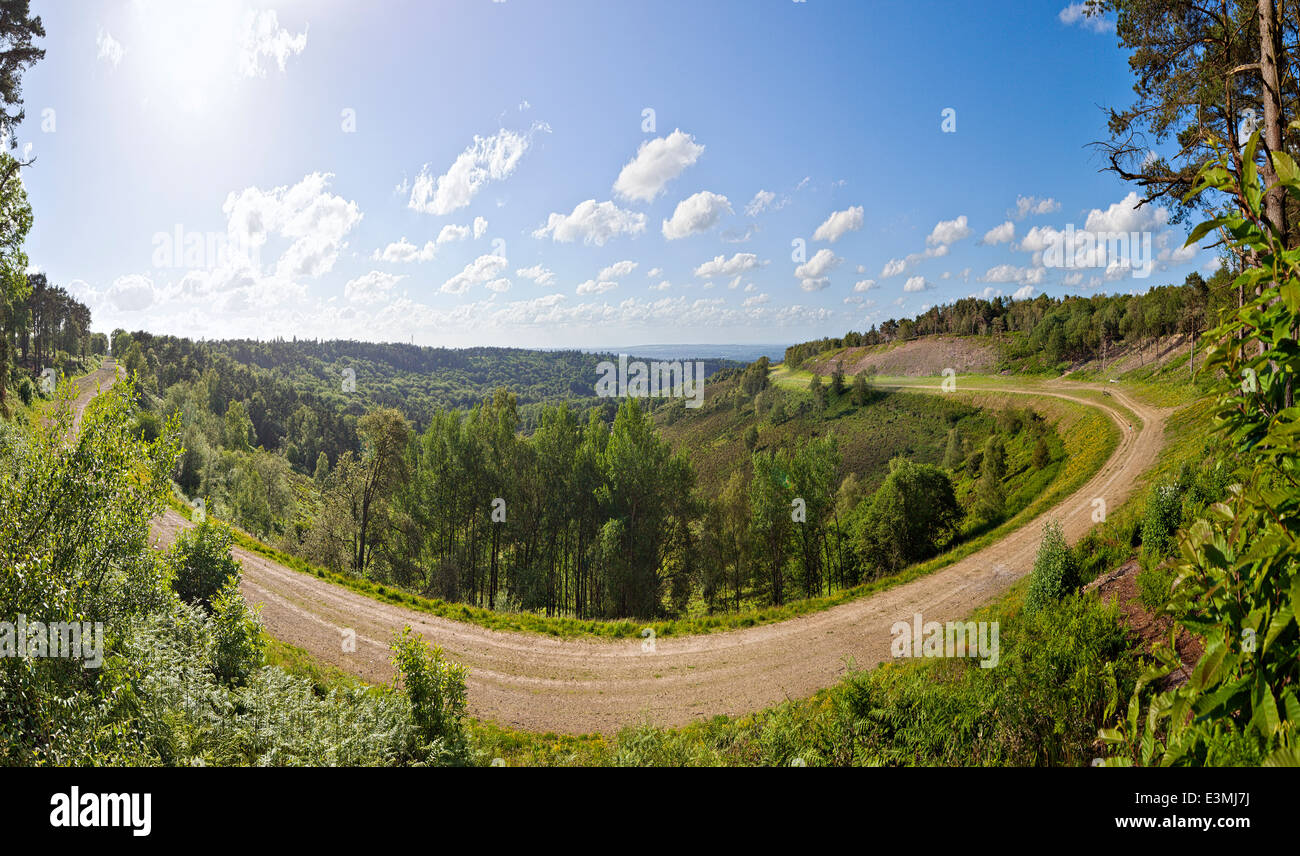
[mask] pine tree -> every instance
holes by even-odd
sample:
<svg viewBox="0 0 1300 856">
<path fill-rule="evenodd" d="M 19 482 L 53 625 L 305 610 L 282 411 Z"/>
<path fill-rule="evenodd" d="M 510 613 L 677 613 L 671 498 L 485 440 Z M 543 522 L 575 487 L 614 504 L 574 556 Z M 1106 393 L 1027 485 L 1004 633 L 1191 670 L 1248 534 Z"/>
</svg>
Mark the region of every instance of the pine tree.
<svg viewBox="0 0 1300 856">
<path fill-rule="evenodd" d="M 841 361 L 837 361 L 832 372 L 831 379 L 831 391 L 837 398 L 843 394 L 845 390 L 845 375 Z"/>
</svg>

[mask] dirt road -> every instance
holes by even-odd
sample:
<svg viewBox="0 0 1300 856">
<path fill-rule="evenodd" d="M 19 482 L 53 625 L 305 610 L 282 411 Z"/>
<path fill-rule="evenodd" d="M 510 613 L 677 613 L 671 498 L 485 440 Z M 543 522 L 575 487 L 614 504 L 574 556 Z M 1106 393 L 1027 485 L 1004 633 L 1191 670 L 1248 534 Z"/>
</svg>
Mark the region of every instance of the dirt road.
<svg viewBox="0 0 1300 856">
<path fill-rule="evenodd" d="M 106 359 L 99 369 L 76 380 L 77 390 L 77 395 L 73 402 L 73 417 L 72 430 L 74 434 L 79 431 L 82 418 L 85 410 L 91 400 L 99 394 L 113 386 L 120 377 L 117 364 L 112 359 Z"/>
<path fill-rule="evenodd" d="M 995 391 L 1057 396 L 1104 409 L 1122 430 L 1119 446 L 1095 476 L 1065 501 L 997 543 L 939 571 L 860 600 L 776 624 L 723 633 L 655 640 L 654 650 L 645 650 L 643 641 L 559 640 L 537 635 L 495 631 L 379 602 L 237 548 L 234 553 L 244 566 L 243 591 L 249 602 L 259 604 L 270 635 L 308 650 L 317 659 L 377 683 L 391 678 L 388 644 L 405 623 L 442 648 L 450 659 L 469 667 L 469 707 L 473 715 L 508 726 L 543 732 L 610 734 L 627 725 L 645 721 L 670 727 L 719 714 L 742 714 L 813 693 L 840 680 L 850 658 L 861 668 L 889 659 L 890 627 L 920 611 L 926 621 L 962 620 L 1031 570 L 1044 518 L 1060 519 L 1067 539 L 1076 540 L 1092 526 L 1093 498 L 1102 497 L 1109 508 L 1118 507 L 1153 463 L 1161 446 L 1166 412 L 1143 405 L 1113 389 L 1114 398 L 1142 418 L 1142 427 L 1131 427 L 1124 413 L 1069 392 L 1079 386 L 1056 389 L 998 387 Z M 153 527 L 158 544 L 169 544 L 188 522 L 170 510 Z M 356 632 L 355 652 L 344 651 L 345 631 Z"/>
<path fill-rule="evenodd" d="M 73 380 L 77 392 L 71 402 L 72 414 L 72 422 L 69 434 L 74 435 L 79 431 L 82 418 L 86 408 L 95 397 L 115 384 L 120 376 L 117 364 L 112 359 L 106 359 L 99 369 Z M 48 413 L 41 418 L 42 423 L 47 423 L 54 414 Z"/>
</svg>

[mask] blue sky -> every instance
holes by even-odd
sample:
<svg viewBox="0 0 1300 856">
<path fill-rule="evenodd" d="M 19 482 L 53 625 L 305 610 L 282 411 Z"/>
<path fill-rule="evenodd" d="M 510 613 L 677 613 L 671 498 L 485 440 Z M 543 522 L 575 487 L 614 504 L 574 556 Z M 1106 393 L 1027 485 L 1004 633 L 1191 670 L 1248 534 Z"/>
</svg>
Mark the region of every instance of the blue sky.
<svg viewBox="0 0 1300 856">
<path fill-rule="evenodd" d="M 1143 291 L 1216 263 L 1209 252 L 1180 251 L 1185 235 L 1155 206 L 1134 211 L 1132 190 L 1107 173 L 1088 143 L 1105 137 L 1104 106 L 1125 106 L 1133 96 L 1125 58 L 1108 23 L 1083 19 L 1065 2 L 948 3 L 761 0 L 334 2 L 37 2 L 47 31 L 46 58 L 26 75 L 19 143 L 38 159 L 23 175 L 37 219 L 27 245 L 31 263 L 90 304 L 97 329 L 126 328 L 200 337 L 340 337 L 439 345 L 606 346 L 652 342 L 791 342 L 858 329 L 969 295 Z M 1055 267 L 1043 250 L 1069 226 L 1081 232 L 1138 231 L 1152 238 L 1151 256 L 1114 258 L 1072 244 L 1079 265 Z"/>
</svg>

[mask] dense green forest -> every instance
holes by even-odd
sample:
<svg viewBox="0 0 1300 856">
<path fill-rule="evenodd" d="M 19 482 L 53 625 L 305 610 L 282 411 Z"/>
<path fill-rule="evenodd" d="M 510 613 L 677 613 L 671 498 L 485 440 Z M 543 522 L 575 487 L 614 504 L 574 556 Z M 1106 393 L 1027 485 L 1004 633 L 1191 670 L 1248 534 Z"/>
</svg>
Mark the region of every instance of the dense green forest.
<svg viewBox="0 0 1300 856">
<path fill-rule="evenodd" d="M 68 414 L 34 433 L 0 422 L 0 560 L 7 570 L 0 592 L 0 613 L 43 622 L 102 623 L 103 668 L 85 668 L 78 658 L 6 656 L 0 664 L 0 765 L 382 764 L 464 763 L 470 755 L 460 719 L 464 709 L 463 671 L 447 664 L 413 637 L 395 640 L 394 659 L 406 689 L 382 695 L 358 689 L 317 694 L 310 682 L 262 665 L 265 642 L 258 621 L 239 593 L 239 568 L 229 555 L 230 538 L 211 526 L 198 527 L 163 554 L 146 546 L 151 517 L 161 512 L 177 450 L 174 431 L 148 443 L 132 428 L 132 391 L 128 385 L 95 401 L 79 435 L 68 443 Z"/>
<path fill-rule="evenodd" d="M 112 341 L 125 369 L 139 379 L 141 435 L 153 440 L 171 418 L 180 425 L 182 452 L 174 477 L 181 494 L 282 549 L 333 571 L 387 583 L 427 596 L 495 609 L 581 617 L 660 617 L 768 605 L 825 594 L 876 578 L 1017 513 L 1053 476 L 1064 452 L 1050 428 L 1029 411 L 996 420 L 972 408 L 922 395 L 870 389 L 866 377 L 801 392 L 770 386 L 767 360 L 715 373 L 701 409 L 688 410 L 683 399 L 625 401 L 608 422 L 608 404 L 536 403 L 530 427 L 514 390 L 499 389 L 472 408 L 439 407 L 418 418 L 322 389 L 325 372 L 312 385 L 288 380 L 279 366 L 317 365 L 323 347 L 331 360 L 362 365 L 343 344 L 274 343 L 272 360 L 250 343 L 204 343 L 116 331 Z M 895 503 L 914 503 L 911 467 L 892 477 L 894 457 L 904 458 L 944 484 L 939 496 L 953 497 L 914 543 L 878 524 L 879 516 L 900 512 L 872 505 L 888 476 L 905 487 Z M 466 384 L 510 374 L 513 366 L 533 365 L 533 377 L 559 379 L 529 387 L 538 398 L 564 398 L 591 357 L 573 354 L 474 351 L 464 362 L 475 367 Z M 459 352 L 431 351 L 428 359 L 456 363 Z M 794 526 L 796 499 L 808 523 Z"/>
<path fill-rule="evenodd" d="M 541 404 L 567 401 L 584 412 L 599 407 L 606 421 L 611 422 L 618 403 L 596 396 L 597 363 L 612 356 L 571 351 L 546 352 L 504 348 L 450 349 L 356 342 L 269 341 L 198 342 L 183 338 L 117 329 L 112 334 L 113 354 L 124 367 L 139 377 L 141 400 L 172 395 L 192 398 L 211 413 L 224 419 L 230 402 L 239 402 L 251 423 L 253 446 L 282 451 L 297 472 L 312 476 L 322 451 L 332 466 L 345 451 L 357 451 L 356 419 L 377 406 L 398 409 L 419 431 L 426 427 L 437 409 L 471 409 L 499 388 L 508 388 L 516 395 L 524 431 L 540 425 Z M 733 363 L 706 358 L 704 362 L 706 377 Z"/>
<path fill-rule="evenodd" d="M 0 364 L 5 381 L 0 384 L 0 411 L 7 410 L 11 387 L 25 406 L 39 397 L 49 398 L 51 390 L 42 390 L 40 380 L 45 371 L 51 369 L 58 375 L 76 375 L 107 351 L 107 335 L 90 331 L 91 314 L 87 306 L 74 298 L 62 287 L 50 285 L 44 273 L 32 273 L 0 303 Z"/>
</svg>

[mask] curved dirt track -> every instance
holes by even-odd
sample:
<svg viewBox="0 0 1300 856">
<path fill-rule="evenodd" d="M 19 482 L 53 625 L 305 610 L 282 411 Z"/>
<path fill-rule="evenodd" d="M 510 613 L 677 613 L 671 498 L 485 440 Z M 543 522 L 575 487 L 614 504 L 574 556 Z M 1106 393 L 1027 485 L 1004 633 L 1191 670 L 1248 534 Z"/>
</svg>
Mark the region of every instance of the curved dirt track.
<svg viewBox="0 0 1300 856">
<path fill-rule="evenodd" d="M 1121 443 L 1100 470 L 1078 491 L 1039 518 L 983 550 L 934 573 L 850 603 L 776 624 L 722 633 L 657 640 L 653 651 L 643 651 L 642 641 L 560 640 L 539 635 L 494 631 L 380 602 L 235 547 L 234 554 L 243 564 L 243 592 L 250 603 L 258 604 L 270 635 L 309 651 L 315 658 L 377 683 L 391 679 L 388 644 L 407 623 L 453 660 L 469 667 L 469 708 L 472 715 L 512 727 L 543 732 L 612 734 L 622 727 L 644 721 L 669 727 L 720 714 L 738 715 L 809 695 L 838 681 L 850 660 L 861 669 L 889 659 L 890 627 L 920 611 L 927 622 L 964 619 L 1031 570 L 1045 517 L 1059 518 L 1070 542 L 1092 527 L 1093 498 L 1102 497 L 1110 509 L 1119 506 L 1155 459 L 1161 445 L 1166 411 L 1144 406 L 1116 390 L 1113 397 L 1144 420 L 1140 430 L 1120 411 L 1070 393 L 1069 389 L 1101 389 L 1104 385 L 1051 388 L 998 387 L 984 390 L 1054 396 L 1103 408 L 1121 428 Z M 189 522 L 170 510 L 153 525 L 157 545 L 169 544 Z M 343 642 L 346 630 L 355 632 L 355 651 L 345 652 Z"/>
<path fill-rule="evenodd" d="M 119 368 L 113 359 L 105 359 L 100 368 L 74 380 L 76 394 L 70 404 L 72 411 L 72 421 L 69 432 L 74 435 L 78 432 L 86 408 L 96 396 L 112 387 L 120 377 Z M 49 421 L 48 413 L 41 421 Z"/>
</svg>

